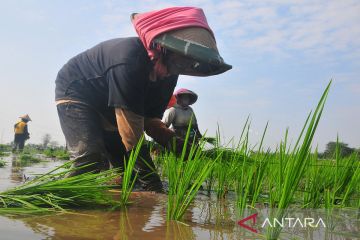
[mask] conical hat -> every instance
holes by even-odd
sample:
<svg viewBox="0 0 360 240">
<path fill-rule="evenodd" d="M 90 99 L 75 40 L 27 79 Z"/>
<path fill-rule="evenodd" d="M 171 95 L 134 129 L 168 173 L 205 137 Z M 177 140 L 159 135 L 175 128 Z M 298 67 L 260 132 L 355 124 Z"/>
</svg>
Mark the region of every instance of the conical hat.
<svg viewBox="0 0 360 240">
<path fill-rule="evenodd" d="M 24 119 L 30 121 L 32 121 L 28 114 L 26 114 L 21 116 L 18 118 Z"/>
<path fill-rule="evenodd" d="M 190 102 L 189 106 L 190 105 L 196 102 L 198 98 L 197 94 L 194 92 L 190 90 L 183 88 L 182 88 L 178 90 L 174 93 L 175 98 L 176 97 L 177 98 L 181 96 L 182 95 L 188 95 L 190 98 Z"/>
</svg>

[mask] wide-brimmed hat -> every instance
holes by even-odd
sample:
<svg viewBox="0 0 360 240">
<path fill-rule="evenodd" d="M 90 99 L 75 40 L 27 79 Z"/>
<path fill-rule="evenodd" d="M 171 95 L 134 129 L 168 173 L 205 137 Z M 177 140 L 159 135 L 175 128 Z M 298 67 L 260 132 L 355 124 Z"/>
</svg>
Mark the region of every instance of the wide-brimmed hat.
<svg viewBox="0 0 360 240">
<path fill-rule="evenodd" d="M 154 42 L 165 48 L 174 52 L 192 59 L 196 61 L 193 66 L 194 74 L 190 74 L 188 75 L 207 76 L 220 74 L 229 70 L 233 67 L 223 61 L 225 60 L 219 54 L 215 40 L 211 33 L 207 30 L 203 28 L 197 27 L 190 27 L 165 33 L 154 39 Z"/>
<path fill-rule="evenodd" d="M 198 98 L 198 95 L 194 92 L 190 90 L 183 88 L 179 89 L 174 93 L 174 95 L 177 99 L 182 96 L 184 95 L 188 95 L 190 97 L 190 101 L 189 105 L 190 105 L 196 102 Z"/>
<path fill-rule="evenodd" d="M 149 51 L 149 56 L 153 55 L 153 49 L 158 49 L 160 47 L 194 60 L 194 64 L 192 64 L 192 70 L 191 74 L 184 73 L 187 75 L 206 76 L 219 74 L 231 69 L 233 67 L 226 63 L 219 53 L 214 35 L 207 23 L 205 16 L 202 9 L 190 7 L 175 7 L 146 13 L 135 13 L 130 16 L 137 32 L 145 47 Z"/>
<path fill-rule="evenodd" d="M 19 118 L 30 121 L 32 121 L 28 114 L 24 114 L 26 115 L 19 116 Z"/>
</svg>

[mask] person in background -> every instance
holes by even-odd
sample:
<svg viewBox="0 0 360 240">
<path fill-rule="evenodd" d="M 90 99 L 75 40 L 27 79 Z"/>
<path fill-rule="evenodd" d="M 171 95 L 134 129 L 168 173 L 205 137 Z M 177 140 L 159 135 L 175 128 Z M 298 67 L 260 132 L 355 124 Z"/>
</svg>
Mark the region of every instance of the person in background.
<svg viewBox="0 0 360 240">
<path fill-rule="evenodd" d="M 176 135 L 162 123 L 161 119 L 176 85 L 179 75 L 208 76 L 219 74 L 231 69 L 230 65 L 226 64 L 218 52 L 214 35 L 208 24 L 202 9 L 193 7 L 173 7 L 145 13 L 131 15 L 131 20 L 139 37 L 118 38 L 103 42 L 70 59 L 59 72 L 56 79 L 55 99 L 62 130 L 65 136 L 68 148 L 74 163 L 75 170 L 70 176 L 81 174 L 85 172 L 98 172 L 110 167 L 123 168 L 124 161 L 140 140 L 145 132 L 161 145 L 170 149 Z M 162 183 L 158 174 L 154 171 L 155 167 L 147 146 L 142 145 L 134 169 L 138 174 L 138 182 L 144 191 L 151 191 L 162 192 Z"/>
<path fill-rule="evenodd" d="M 189 137 L 190 141 L 195 138 L 195 142 L 202 137 L 202 136 L 199 130 L 196 117 L 193 110 L 190 106 L 196 102 L 198 98 L 197 94 L 190 90 L 182 88 L 173 93 L 176 99 L 176 104 L 166 110 L 162 119 L 162 122 L 168 127 L 175 132 L 176 136 L 185 140 L 189 126 L 190 124 L 190 128 Z"/>
<path fill-rule="evenodd" d="M 25 143 L 25 141 L 29 139 L 30 137 L 30 135 L 28 131 L 28 122 L 31 121 L 31 120 L 28 114 L 18 117 L 21 119 L 14 125 L 14 134 L 15 132 L 14 139 L 14 143 L 13 152 L 19 150 L 20 152 L 23 151 Z"/>
</svg>

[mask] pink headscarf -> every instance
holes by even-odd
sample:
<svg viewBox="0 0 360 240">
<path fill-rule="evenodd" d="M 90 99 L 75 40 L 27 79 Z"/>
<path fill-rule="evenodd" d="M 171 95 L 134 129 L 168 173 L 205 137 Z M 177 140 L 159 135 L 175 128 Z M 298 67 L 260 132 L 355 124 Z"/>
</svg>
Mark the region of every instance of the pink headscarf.
<svg viewBox="0 0 360 240">
<path fill-rule="evenodd" d="M 201 27 L 206 29 L 214 35 L 208 24 L 204 13 L 202 9 L 193 7 L 173 7 L 164 9 L 140 14 L 133 20 L 133 24 L 138 35 L 146 49 L 150 58 L 152 59 L 156 58 L 156 50 L 151 49 L 151 44 L 154 38 L 163 33 L 168 31 L 180 29 L 186 27 Z"/>
</svg>

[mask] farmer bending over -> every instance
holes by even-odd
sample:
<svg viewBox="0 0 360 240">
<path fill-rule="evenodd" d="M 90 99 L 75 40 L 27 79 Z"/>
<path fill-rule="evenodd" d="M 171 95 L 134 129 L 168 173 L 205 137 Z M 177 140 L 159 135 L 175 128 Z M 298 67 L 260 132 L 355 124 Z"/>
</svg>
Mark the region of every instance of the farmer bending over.
<svg viewBox="0 0 360 240">
<path fill-rule="evenodd" d="M 132 22 L 139 37 L 119 38 L 103 42 L 69 60 L 59 72 L 56 81 L 56 103 L 61 126 L 74 162 L 74 168 L 93 163 L 91 166 L 72 172 L 73 175 L 91 171 L 98 172 L 111 166 L 116 167 L 122 167 L 124 159 L 137 144 L 144 131 L 162 146 L 169 147 L 173 143 L 174 133 L 160 121 L 176 85 L 179 74 L 198 76 L 208 76 L 222 73 L 232 68 L 225 63 L 219 54 L 216 45 L 214 35 L 207 23 L 205 15 L 201 9 L 190 7 L 174 7 L 141 14 L 131 14 Z M 144 189 L 150 191 L 162 191 L 162 184 L 158 174 L 153 171 L 154 165 L 146 146 L 142 146 L 135 168 L 139 175 L 138 180 Z"/>
</svg>

